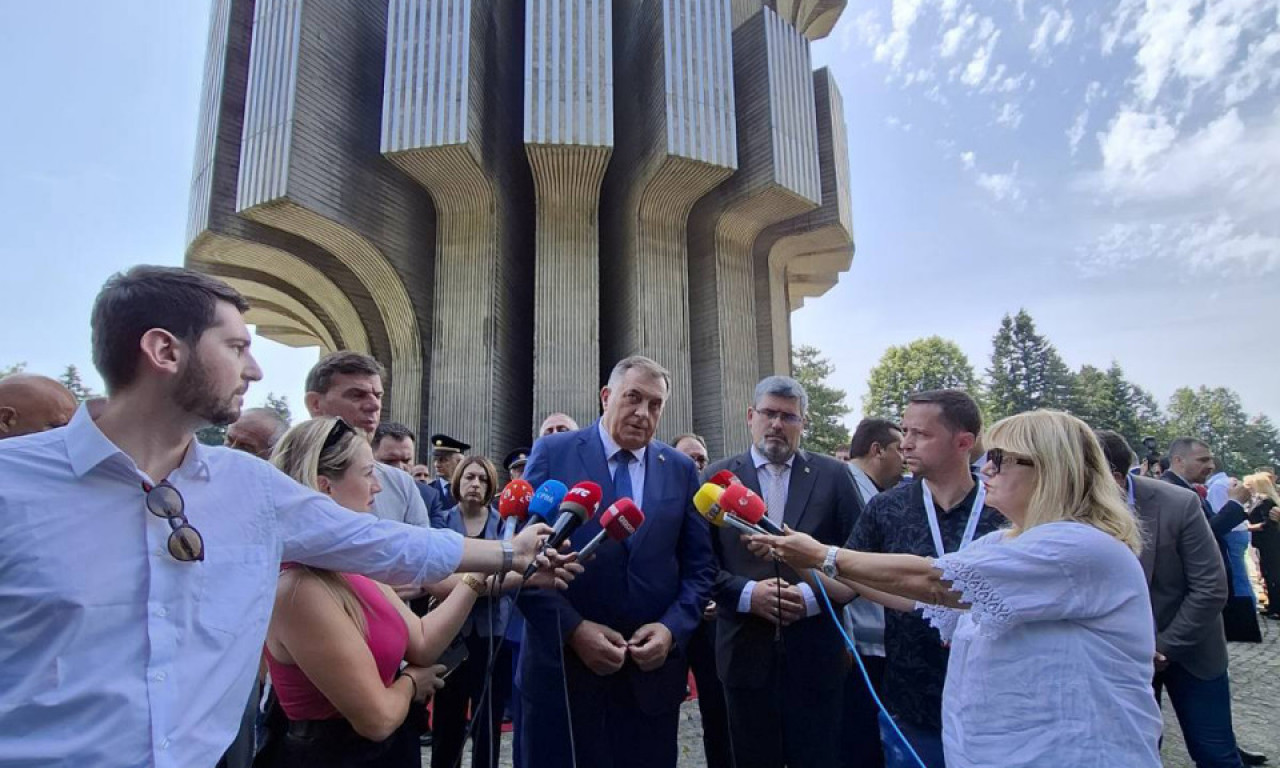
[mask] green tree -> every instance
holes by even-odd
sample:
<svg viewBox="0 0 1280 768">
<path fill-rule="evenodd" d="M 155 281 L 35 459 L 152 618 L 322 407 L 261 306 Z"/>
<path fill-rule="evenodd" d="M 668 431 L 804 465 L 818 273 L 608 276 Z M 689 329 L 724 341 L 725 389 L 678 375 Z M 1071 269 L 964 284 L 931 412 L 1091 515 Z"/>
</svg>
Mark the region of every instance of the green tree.
<svg viewBox="0 0 1280 768">
<path fill-rule="evenodd" d="M 1037 332 L 1034 321 L 1024 308 L 1014 316 L 1005 315 L 994 338 L 991 365 L 988 369 L 985 397 L 988 421 L 992 422 L 1010 415 L 1040 408 L 1067 408 L 1071 399 L 1072 375 L 1054 347 L 1045 337 Z"/>
<path fill-rule="evenodd" d="M 870 374 L 868 382 L 868 391 L 863 401 L 863 416 L 885 418 L 900 422 L 909 395 L 917 391 L 944 388 L 964 389 L 976 395 L 974 371 L 966 356 L 955 343 L 937 336 L 912 341 L 908 345 L 890 347 Z"/>
<path fill-rule="evenodd" d="M 74 364 L 69 364 L 66 368 L 63 374 L 59 377 L 59 381 L 75 396 L 77 402 L 82 403 L 87 400 L 98 396 L 94 391 L 83 384 L 80 374 L 77 368 Z"/>
<path fill-rule="evenodd" d="M 1156 437 L 1160 445 L 1167 442 L 1163 420 L 1154 396 L 1128 381 L 1119 365 L 1114 362 L 1105 372 L 1093 366 L 1085 365 L 1074 375 L 1069 410 L 1094 428 L 1114 430 L 1126 438 L 1135 451 L 1142 452 L 1142 439 L 1147 436 Z"/>
<path fill-rule="evenodd" d="M 806 425 L 803 436 L 804 445 L 807 449 L 830 455 L 838 448 L 848 445 L 850 434 L 841 421 L 850 410 L 845 402 L 846 392 L 832 387 L 826 382 L 835 370 L 829 361 L 821 356 L 819 350 L 810 346 L 800 346 L 792 352 L 792 369 L 794 378 L 804 386 L 809 399 Z"/>
<path fill-rule="evenodd" d="M 264 407 L 275 412 L 284 420 L 286 424 L 291 424 L 292 420 L 290 408 L 287 397 L 287 395 L 277 396 L 271 391 L 267 395 Z"/>
<path fill-rule="evenodd" d="M 26 368 L 26 362 L 18 362 L 18 363 L 2 367 L 0 367 L 0 378 L 3 378 L 9 375 L 17 373 L 24 372 Z"/>
<path fill-rule="evenodd" d="M 217 446 L 221 446 L 225 444 L 226 439 L 227 427 L 211 425 L 196 431 L 195 435 L 198 441 L 204 445 Z"/>
</svg>

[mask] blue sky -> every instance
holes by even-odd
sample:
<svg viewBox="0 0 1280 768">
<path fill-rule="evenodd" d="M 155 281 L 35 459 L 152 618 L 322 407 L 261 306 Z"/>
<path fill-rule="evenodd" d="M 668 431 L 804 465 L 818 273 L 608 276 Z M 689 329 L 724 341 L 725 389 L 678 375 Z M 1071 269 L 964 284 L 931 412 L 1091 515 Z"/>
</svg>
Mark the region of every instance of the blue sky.
<svg viewBox="0 0 1280 768">
<path fill-rule="evenodd" d="M 1280 420 L 1277 327 L 1280 268 L 1280 0 L 1161 0 L 1088 3 L 938 0 L 853 1 L 830 38 L 814 46 L 815 66 L 831 66 L 844 96 L 850 145 L 857 251 L 852 268 L 832 291 L 795 313 L 794 340 L 818 346 L 833 362 L 857 418 L 867 373 L 888 346 L 937 333 L 958 342 L 979 371 L 987 365 L 991 339 L 1003 314 L 1025 306 L 1071 365 L 1122 363 L 1130 377 L 1164 400 L 1180 385 L 1232 386 L 1250 410 Z M 0 191 L 5 237 L 0 240 L 4 298 L 0 305 L 0 365 L 25 360 L 31 370 L 53 374 L 73 362 L 98 386 L 89 356 L 87 312 L 105 277 L 136 262 L 181 264 L 200 84 L 208 24 L 208 2 L 149 1 L 125 3 L 69 2 L 55 24 L 40 3 L 9 3 L 0 30 L 0 84 L 9 112 L 0 123 L 0 145 L 6 148 Z M 256 341 L 267 378 L 248 393 L 252 404 L 271 391 L 287 395 L 299 412 L 303 378 L 317 353 Z"/>
</svg>

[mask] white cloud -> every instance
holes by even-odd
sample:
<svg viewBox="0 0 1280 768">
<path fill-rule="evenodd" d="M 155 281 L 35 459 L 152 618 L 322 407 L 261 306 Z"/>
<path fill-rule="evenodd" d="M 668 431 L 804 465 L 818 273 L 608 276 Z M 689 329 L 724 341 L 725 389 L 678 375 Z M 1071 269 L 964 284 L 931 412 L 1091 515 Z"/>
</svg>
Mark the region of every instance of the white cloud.
<svg viewBox="0 0 1280 768">
<path fill-rule="evenodd" d="M 1015 130 L 1020 126 L 1023 118 L 1023 113 L 1017 104 L 1012 102 L 1006 102 L 1002 107 L 996 118 L 997 123 L 1008 127 Z"/>
<path fill-rule="evenodd" d="M 1078 266 L 1088 275 L 1114 275 L 1118 268 L 1143 264 L 1157 265 L 1172 270 L 1188 269 L 1195 273 L 1211 272 L 1217 275 L 1237 270 L 1255 275 L 1280 269 L 1280 238 L 1243 226 L 1228 215 L 1222 213 L 1187 219 L 1117 222 L 1092 242 L 1077 249 Z"/>
<path fill-rule="evenodd" d="M 1176 140 L 1176 130 L 1162 113 L 1142 113 L 1124 109 L 1114 118 L 1106 132 L 1097 134 L 1103 161 L 1103 176 L 1108 187 L 1115 188 L 1128 179 L 1146 178 L 1151 160 L 1169 148 Z"/>
<path fill-rule="evenodd" d="M 1249 98 L 1262 86 L 1273 90 L 1280 82 L 1280 53 L 1280 31 L 1270 33 L 1266 38 L 1250 44 L 1248 53 L 1240 67 L 1229 78 L 1224 89 L 1223 97 L 1225 105 L 1230 106 L 1238 104 Z"/>
<path fill-rule="evenodd" d="M 994 48 L 1000 36 L 1000 31 L 994 31 L 977 50 L 961 75 L 961 81 L 967 85 L 975 87 L 981 85 L 987 75 L 991 57 Z"/>
<path fill-rule="evenodd" d="M 1074 22 L 1073 18 L 1069 10 L 1060 13 L 1055 9 L 1049 8 L 1042 11 L 1042 20 L 1035 32 L 1029 46 L 1033 59 L 1046 64 L 1051 60 L 1050 51 L 1052 47 L 1060 46 L 1070 41 Z"/>
<path fill-rule="evenodd" d="M 1019 210 L 1026 207 L 1016 174 L 1016 164 L 1014 171 L 1007 174 L 995 174 L 979 173 L 976 179 L 977 186 L 990 194 L 998 202 L 1008 202 Z"/>
<path fill-rule="evenodd" d="M 975 153 L 971 151 L 965 151 L 960 154 L 960 158 L 963 166 L 966 170 L 974 170 L 976 160 Z"/>
<path fill-rule="evenodd" d="M 967 7 L 955 25 L 943 33 L 939 49 L 940 55 L 944 58 L 951 58 L 959 51 L 969 34 L 974 28 L 978 20 L 978 15 Z"/>
<path fill-rule="evenodd" d="M 895 71 L 901 67 L 909 50 L 911 30 L 919 16 L 923 0 L 893 0 L 891 12 L 892 28 L 889 35 L 876 44 L 873 56 L 878 63 L 888 61 Z"/>
<path fill-rule="evenodd" d="M 1089 111 L 1086 107 L 1078 113 L 1071 127 L 1065 132 L 1069 142 L 1070 153 L 1074 157 L 1077 153 L 1079 144 L 1083 138 L 1087 126 L 1089 115 Z"/>
</svg>

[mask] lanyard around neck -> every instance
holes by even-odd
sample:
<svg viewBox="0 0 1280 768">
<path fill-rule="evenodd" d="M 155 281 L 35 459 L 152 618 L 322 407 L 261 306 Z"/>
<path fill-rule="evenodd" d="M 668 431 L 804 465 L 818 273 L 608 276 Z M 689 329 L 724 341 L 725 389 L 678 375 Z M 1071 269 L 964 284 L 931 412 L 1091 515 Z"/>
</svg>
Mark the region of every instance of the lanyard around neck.
<svg viewBox="0 0 1280 768">
<path fill-rule="evenodd" d="M 1132 510 L 1136 510 L 1135 495 L 1134 484 L 1132 476 L 1126 476 L 1127 486 L 1127 499 L 1128 507 Z"/>
<path fill-rule="evenodd" d="M 939 557 L 946 554 L 933 497 L 926 480 L 922 479 L 921 484 L 926 515 L 930 528 L 936 552 Z M 958 549 L 963 549 L 973 541 L 985 501 L 986 488 L 976 477 L 977 493 Z"/>
</svg>

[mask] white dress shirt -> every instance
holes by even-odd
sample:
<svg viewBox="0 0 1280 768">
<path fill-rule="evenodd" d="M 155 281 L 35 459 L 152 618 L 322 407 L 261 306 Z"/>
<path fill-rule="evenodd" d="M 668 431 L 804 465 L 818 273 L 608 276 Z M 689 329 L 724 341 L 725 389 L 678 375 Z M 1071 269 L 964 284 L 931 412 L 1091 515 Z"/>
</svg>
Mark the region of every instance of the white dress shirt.
<svg viewBox="0 0 1280 768">
<path fill-rule="evenodd" d="M 26 767 L 80 765 L 98 768 L 213 766 L 234 738 L 258 665 L 282 559 L 334 570 L 363 573 L 390 583 L 427 582 L 443 578 L 460 564 L 463 540 L 456 533 L 406 526 L 351 512 L 244 452 L 191 443 L 181 465 L 165 479 L 183 494 L 187 519 L 202 534 L 207 558 L 201 562 L 178 562 L 167 551 L 170 524 L 146 511 L 143 483 L 155 483 L 100 431 L 89 413 L 101 403 L 82 405 L 66 428 L 0 442 L 0 765 Z"/>
<path fill-rule="evenodd" d="M 794 465 L 795 453 L 784 464 L 788 469 L 778 477 L 774 476 L 769 468 L 771 462 L 752 445 L 750 452 L 764 498 L 769 498 L 772 488 L 771 484 L 775 482 L 781 483 L 780 499 L 789 499 L 789 487 L 791 472 Z M 805 604 L 807 617 L 818 615 L 821 611 L 815 593 L 806 581 L 796 585 L 801 593 Z M 749 579 L 745 584 L 739 598 L 737 608 L 739 613 L 750 613 L 751 597 L 758 582 Z M 781 528 L 782 522 L 782 515 L 773 510 L 769 510 L 771 520 L 776 513 L 779 518 L 775 521 Z"/>
<path fill-rule="evenodd" d="M 631 497 L 638 508 L 643 509 L 645 470 L 644 464 L 648 445 L 636 450 L 629 451 L 635 459 L 628 466 L 633 493 Z M 611 437 L 601 422 L 597 422 L 598 431 L 603 444 L 610 477 L 614 477 L 618 463 L 613 457 L 621 448 Z"/>
<path fill-rule="evenodd" d="M 951 646 L 942 703 L 943 741 L 948 768 L 1039 768 L 1043 766 L 1123 766 L 1127 768 L 1158 768 L 1162 715 L 1151 690 L 1155 636 L 1145 576 L 1138 559 L 1123 543 L 1091 526 L 1074 522 L 1056 522 L 1035 526 L 1013 538 L 1006 529 L 985 535 L 966 548 L 935 559 L 934 564 L 972 606 L 968 612 L 918 604 Z"/>
</svg>

